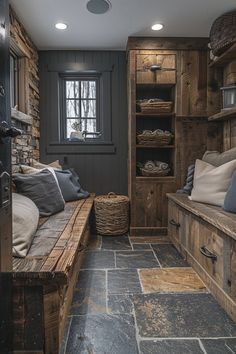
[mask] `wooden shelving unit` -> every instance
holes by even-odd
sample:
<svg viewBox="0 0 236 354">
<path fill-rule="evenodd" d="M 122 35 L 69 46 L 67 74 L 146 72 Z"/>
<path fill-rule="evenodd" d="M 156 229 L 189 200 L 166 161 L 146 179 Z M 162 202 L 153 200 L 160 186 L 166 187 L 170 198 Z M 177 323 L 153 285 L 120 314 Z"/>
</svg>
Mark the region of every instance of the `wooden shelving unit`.
<svg viewBox="0 0 236 354">
<path fill-rule="evenodd" d="M 221 121 L 230 119 L 235 118 L 236 118 L 236 108 L 234 108 L 232 109 L 222 110 L 222 111 L 209 117 L 208 118 L 209 121 Z"/>
<path fill-rule="evenodd" d="M 144 145 L 138 144 L 137 143 L 136 148 L 141 149 L 174 149 L 175 147 L 175 145 L 165 145 L 161 146 L 151 145 Z"/>
<path fill-rule="evenodd" d="M 137 112 L 136 115 L 137 118 L 141 117 L 144 118 L 162 118 L 171 117 L 175 116 L 175 113 L 171 112 L 173 113 L 156 113 L 146 114 L 139 112 Z"/>
</svg>

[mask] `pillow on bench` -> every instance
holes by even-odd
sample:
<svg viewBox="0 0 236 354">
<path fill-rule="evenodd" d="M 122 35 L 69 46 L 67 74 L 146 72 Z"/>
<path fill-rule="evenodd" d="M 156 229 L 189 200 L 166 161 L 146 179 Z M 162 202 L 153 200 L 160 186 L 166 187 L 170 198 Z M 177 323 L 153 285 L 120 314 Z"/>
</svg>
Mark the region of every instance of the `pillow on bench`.
<svg viewBox="0 0 236 354">
<path fill-rule="evenodd" d="M 86 198 L 90 195 L 88 192 L 83 190 L 79 182 L 79 178 L 75 172 L 70 170 L 55 170 L 55 172 L 62 194 L 65 201 L 71 201 Z M 75 176 L 76 174 L 77 178 Z"/>
<path fill-rule="evenodd" d="M 236 159 L 236 148 L 232 148 L 232 149 L 226 151 L 222 153 L 221 153 L 217 151 L 206 151 L 203 156 L 202 160 L 214 166 L 220 166 L 226 163 Z"/>
<path fill-rule="evenodd" d="M 64 210 L 65 202 L 62 196 L 57 180 L 49 169 L 45 169 L 41 171 L 33 174 L 17 174 L 12 177 L 17 189 L 17 192 L 24 195 L 34 201 L 39 210 L 41 216 L 49 216 L 58 212 Z"/>
<path fill-rule="evenodd" d="M 224 201 L 226 193 L 228 189 L 234 172 L 236 168 L 236 160 L 231 161 L 220 166 L 216 167 L 212 165 L 201 160 L 196 160 L 193 187 L 190 199 L 194 201 L 211 204 L 218 206 L 223 206 Z"/>
<path fill-rule="evenodd" d="M 12 193 L 12 208 L 13 230 L 13 256 L 20 257 L 25 257 L 31 245 L 32 241 L 37 229 L 39 218 L 39 211 L 34 202 L 30 199 L 20 194 Z"/>
</svg>

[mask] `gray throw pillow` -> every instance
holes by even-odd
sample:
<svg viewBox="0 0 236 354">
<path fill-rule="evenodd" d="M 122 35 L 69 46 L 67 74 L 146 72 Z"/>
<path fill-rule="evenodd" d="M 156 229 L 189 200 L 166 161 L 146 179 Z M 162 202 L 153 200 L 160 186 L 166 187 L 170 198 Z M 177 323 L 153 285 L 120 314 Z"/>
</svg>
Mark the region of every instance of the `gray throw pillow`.
<svg viewBox="0 0 236 354">
<path fill-rule="evenodd" d="M 56 171 L 55 169 L 55 173 L 62 193 L 63 197 L 66 201 L 71 201 L 85 198 L 89 196 L 89 193 L 83 190 L 80 185 L 78 176 L 74 174 L 75 175 L 73 175 L 71 170 L 64 170 Z"/>
<path fill-rule="evenodd" d="M 224 201 L 223 208 L 224 210 L 229 212 L 236 213 L 236 170 L 233 174 L 230 185 L 226 194 Z"/>
<path fill-rule="evenodd" d="M 222 153 L 221 153 L 217 151 L 206 151 L 203 156 L 202 160 L 214 166 L 220 166 L 235 159 L 236 159 L 236 148 L 232 148 L 232 149 L 226 151 Z"/>
<path fill-rule="evenodd" d="M 30 174 L 16 174 L 13 178 L 18 193 L 22 194 L 31 199 L 35 203 L 39 210 L 41 216 L 49 216 L 58 212 L 64 210 L 65 203 L 58 185 L 52 173 L 48 169 L 44 169 L 38 173 Z"/>
</svg>

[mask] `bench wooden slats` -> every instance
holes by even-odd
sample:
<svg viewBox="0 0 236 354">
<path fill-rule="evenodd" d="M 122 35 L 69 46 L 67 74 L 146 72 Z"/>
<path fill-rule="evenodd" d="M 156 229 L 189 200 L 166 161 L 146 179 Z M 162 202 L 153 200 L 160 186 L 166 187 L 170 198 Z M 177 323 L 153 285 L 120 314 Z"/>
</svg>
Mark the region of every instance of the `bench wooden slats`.
<svg viewBox="0 0 236 354">
<path fill-rule="evenodd" d="M 73 260 L 76 254 L 81 249 L 80 241 L 89 220 L 89 217 L 93 203 L 94 195 L 86 199 L 74 202 L 67 203 L 70 210 L 74 210 L 68 222 L 68 215 L 63 224 L 57 215 L 53 216 L 50 218 L 45 218 L 43 223 L 40 222 L 40 229 L 44 235 L 40 238 L 39 245 L 41 244 L 44 248 L 44 237 L 49 238 L 50 229 L 45 228 L 47 223 L 51 225 L 51 234 L 56 233 L 50 237 L 58 237 L 58 229 L 62 230 L 50 253 L 46 256 L 32 256 L 31 250 L 29 250 L 29 256 L 23 259 L 13 258 L 14 279 L 31 277 L 32 278 L 47 279 L 47 277 L 55 281 L 59 280 L 60 281 L 64 280 L 66 282 L 69 272 L 73 264 Z M 63 220 L 63 213 L 60 213 L 62 218 Z M 53 227 L 53 222 L 57 224 Z M 37 251 L 36 246 L 32 245 Z M 40 254 L 40 247 L 38 251 Z M 63 230 L 63 225 L 65 226 Z"/>
<path fill-rule="evenodd" d="M 168 198 L 173 201 L 181 207 L 187 210 L 197 216 L 201 218 L 208 223 L 225 233 L 229 236 L 236 240 L 236 215 L 225 211 L 220 207 L 210 205 L 196 202 L 189 200 L 188 196 L 181 194 L 168 194 Z"/>
</svg>

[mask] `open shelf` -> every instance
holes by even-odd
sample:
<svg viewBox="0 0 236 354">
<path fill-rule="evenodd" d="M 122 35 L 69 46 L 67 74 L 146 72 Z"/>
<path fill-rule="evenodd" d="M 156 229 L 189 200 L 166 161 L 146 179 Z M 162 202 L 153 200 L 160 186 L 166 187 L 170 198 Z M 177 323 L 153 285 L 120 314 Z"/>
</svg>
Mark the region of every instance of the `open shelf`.
<svg viewBox="0 0 236 354">
<path fill-rule="evenodd" d="M 209 121 L 221 121 L 229 119 L 236 118 L 236 108 L 232 108 L 232 109 L 223 110 L 220 112 L 209 117 L 208 118 Z"/>
<path fill-rule="evenodd" d="M 137 112 L 136 115 L 137 118 L 141 117 L 144 118 L 162 118 L 171 117 L 175 116 L 175 113 L 171 112 L 173 113 L 151 113 L 147 114 L 139 112 Z"/>
<path fill-rule="evenodd" d="M 172 182 L 176 179 L 175 178 L 174 176 L 156 177 L 150 177 L 136 176 L 136 180 L 139 181 L 147 181 L 164 182 Z"/>
<path fill-rule="evenodd" d="M 230 61 L 235 59 L 236 55 L 236 43 L 232 45 L 232 46 L 216 59 L 215 60 L 210 62 L 209 67 L 219 67 L 223 66 L 229 62 Z"/>
<path fill-rule="evenodd" d="M 136 148 L 149 149 L 149 148 L 152 149 L 174 149 L 175 147 L 175 145 L 164 145 L 160 146 L 154 145 L 148 145 L 138 144 L 137 143 Z"/>
</svg>

